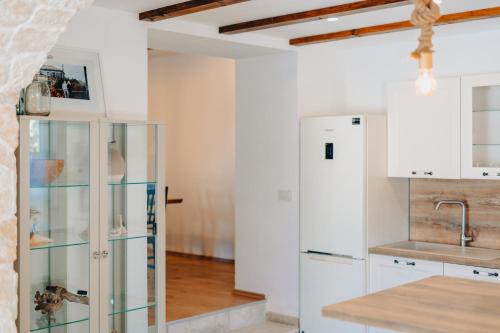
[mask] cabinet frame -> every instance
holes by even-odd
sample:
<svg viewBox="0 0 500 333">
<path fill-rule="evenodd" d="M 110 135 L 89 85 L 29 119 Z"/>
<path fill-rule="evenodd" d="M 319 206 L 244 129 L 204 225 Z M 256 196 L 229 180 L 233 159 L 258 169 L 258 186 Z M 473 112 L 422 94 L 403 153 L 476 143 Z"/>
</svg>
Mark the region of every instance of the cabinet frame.
<svg viewBox="0 0 500 333">
<path fill-rule="evenodd" d="M 18 318 L 17 325 L 20 332 L 30 332 L 31 321 L 30 319 L 33 302 L 31 298 L 31 250 L 29 240 L 29 236 L 31 228 L 30 217 L 30 149 L 29 135 L 31 121 L 76 122 L 88 124 L 89 128 L 89 241 L 88 245 L 89 275 L 89 332 L 108 332 L 109 276 L 109 259 L 101 256 L 104 250 L 109 252 L 108 217 L 108 210 L 107 191 L 108 187 L 107 164 L 108 150 L 106 136 L 107 125 L 116 124 L 156 125 L 155 156 L 155 175 L 156 179 L 155 210 L 157 224 L 155 274 L 155 329 L 149 329 L 148 333 L 163 333 L 165 324 L 165 304 L 166 298 L 165 287 L 165 234 L 166 230 L 165 221 L 165 179 L 164 175 L 165 165 L 165 126 L 159 122 L 101 119 L 91 116 L 84 116 L 73 114 L 59 115 L 46 117 L 34 116 L 19 116 L 19 146 L 16 153 L 18 175 L 17 192 L 18 222 L 18 236 L 17 260 L 15 264 L 16 270 L 19 274 L 19 286 Z M 98 253 L 98 259 L 94 258 L 94 253 Z"/>
<path fill-rule="evenodd" d="M 474 110 L 473 89 L 479 87 L 496 86 L 500 86 L 500 74 L 485 74 L 479 75 L 463 76 L 461 84 L 461 179 L 496 179 L 500 180 L 500 167 L 477 167 L 473 166 L 473 124 Z"/>
</svg>

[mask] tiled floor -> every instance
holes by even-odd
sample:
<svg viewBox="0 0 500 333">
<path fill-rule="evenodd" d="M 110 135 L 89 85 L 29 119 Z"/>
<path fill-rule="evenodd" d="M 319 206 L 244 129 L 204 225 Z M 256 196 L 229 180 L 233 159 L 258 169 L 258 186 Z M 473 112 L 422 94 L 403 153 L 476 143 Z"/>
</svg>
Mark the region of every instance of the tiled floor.
<svg viewBox="0 0 500 333">
<path fill-rule="evenodd" d="M 299 329 L 286 325 L 285 325 L 274 323 L 268 322 L 268 323 L 236 330 L 231 331 L 230 333 L 297 333 Z"/>
</svg>

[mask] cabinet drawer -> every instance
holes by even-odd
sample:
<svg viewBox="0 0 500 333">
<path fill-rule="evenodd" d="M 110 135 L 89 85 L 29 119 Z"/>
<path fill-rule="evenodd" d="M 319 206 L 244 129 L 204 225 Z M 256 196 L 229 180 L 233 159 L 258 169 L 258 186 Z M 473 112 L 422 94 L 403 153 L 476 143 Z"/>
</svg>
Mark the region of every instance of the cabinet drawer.
<svg viewBox="0 0 500 333">
<path fill-rule="evenodd" d="M 370 255 L 370 284 L 369 288 L 370 292 L 375 292 L 415 281 L 432 276 L 439 275 L 443 275 L 443 262 L 437 262 L 399 257 L 379 255 Z"/>
<path fill-rule="evenodd" d="M 460 265 L 454 264 L 444 264 L 444 275 L 446 276 L 464 278 L 481 281 L 493 282 L 500 283 L 500 270 L 473 266 Z"/>
</svg>

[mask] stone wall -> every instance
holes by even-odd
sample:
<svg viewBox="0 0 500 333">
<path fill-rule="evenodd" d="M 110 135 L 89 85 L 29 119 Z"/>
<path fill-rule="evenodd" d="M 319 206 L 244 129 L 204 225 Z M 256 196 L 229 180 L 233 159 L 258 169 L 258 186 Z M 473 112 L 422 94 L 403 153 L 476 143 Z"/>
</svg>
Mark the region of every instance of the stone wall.
<svg viewBox="0 0 500 333">
<path fill-rule="evenodd" d="M 89 6 L 94 0 L 0 0 L 0 332 L 5 333 L 16 332 L 15 320 L 17 316 L 17 276 L 12 265 L 16 257 L 17 233 L 16 204 L 16 184 L 17 178 L 16 171 L 15 150 L 18 144 L 18 125 L 15 112 L 15 107 L 20 89 L 30 83 L 34 75 L 46 59 L 46 55 L 55 44 L 59 36 L 65 29 L 69 21 L 79 9 Z"/>
</svg>

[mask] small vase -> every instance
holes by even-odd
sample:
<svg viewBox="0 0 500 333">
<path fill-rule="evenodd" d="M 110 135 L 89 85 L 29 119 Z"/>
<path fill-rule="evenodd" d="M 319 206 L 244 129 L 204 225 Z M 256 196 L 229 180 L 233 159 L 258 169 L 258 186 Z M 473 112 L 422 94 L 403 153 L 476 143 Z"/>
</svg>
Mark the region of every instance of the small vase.
<svg viewBox="0 0 500 333">
<path fill-rule="evenodd" d="M 41 116 L 47 116 L 50 114 L 51 100 L 51 95 L 47 77 L 43 75 L 37 74 L 34 78 L 33 82 L 26 88 L 25 93 L 25 110 L 26 114 L 30 115 Z"/>
<path fill-rule="evenodd" d="M 108 144 L 108 178 L 110 182 L 115 183 L 119 183 L 123 180 L 126 170 L 125 161 L 121 154 L 115 141 L 113 141 Z"/>
</svg>

